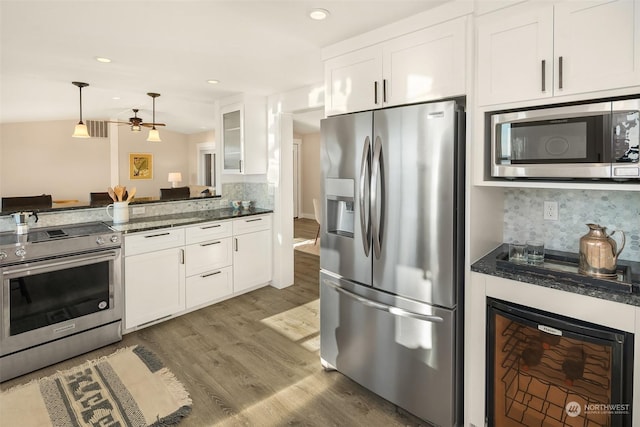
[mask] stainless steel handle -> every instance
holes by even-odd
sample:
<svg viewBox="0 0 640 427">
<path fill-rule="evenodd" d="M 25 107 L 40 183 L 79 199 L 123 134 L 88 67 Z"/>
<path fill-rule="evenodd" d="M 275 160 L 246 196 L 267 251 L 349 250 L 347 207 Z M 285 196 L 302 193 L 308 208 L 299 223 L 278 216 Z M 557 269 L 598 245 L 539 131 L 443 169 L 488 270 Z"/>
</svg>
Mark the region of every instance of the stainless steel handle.
<svg viewBox="0 0 640 427">
<path fill-rule="evenodd" d="M 386 103 L 387 101 L 387 80 L 385 79 L 383 79 L 383 91 L 382 89 L 383 95 L 383 103 Z"/>
<path fill-rule="evenodd" d="M 204 278 L 208 277 L 219 274 L 223 271 L 218 271 L 214 272 L 205 274 L 203 274 L 199 277 Z"/>
<path fill-rule="evenodd" d="M 544 92 L 546 91 L 546 60 L 542 60 L 541 63 L 541 82 L 542 84 L 541 91 Z"/>
<path fill-rule="evenodd" d="M 50 271 L 55 269 L 58 267 L 72 264 L 81 265 L 85 265 L 98 262 L 115 260 L 118 252 L 112 251 L 102 252 L 94 256 L 82 255 L 68 257 L 58 260 L 40 261 L 34 261 L 27 264 L 23 264 L 13 267 L 3 267 L 1 270 L 3 275 L 12 275 L 28 272 L 32 274 L 40 270 L 46 270 Z"/>
<path fill-rule="evenodd" d="M 263 219 L 261 218 L 255 218 L 257 219 L 253 219 L 245 220 L 245 222 L 253 222 L 260 221 Z"/>
<path fill-rule="evenodd" d="M 220 241 L 214 241 L 216 242 L 212 242 L 202 243 L 199 245 L 202 247 L 209 246 L 219 244 L 222 242 Z"/>
<path fill-rule="evenodd" d="M 171 234 L 168 232 L 164 232 L 166 233 L 162 233 L 150 235 L 144 236 L 144 238 L 152 238 L 164 236 L 169 235 Z"/>
<path fill-rule="evenodd" d="M 323 282 L 338 292 L 343 294 L 351 298 L 368 307 L 384 311 L 396 316 L 412 318 L 431 322 L 440 323 L 444 321 L 442 317 L 433 315 L 429 315 L 417 313 L 407 310 L 373 301 L 349 291 L 330 281 L 326 280 Z"/>
<path fill-rule="evenodd" d="M 376 80 L 374 83 L 374 104 L 377 105 L 378 103 L 378 83 Z"/>
<path fill-rule="evenodd" d="M 185 251 L 184 249 L 180 249 L 178 255 L 179 253 L 179 263 L 181 264 L 185 264 Z"/>
<path fill-rule="evenodd" d="M 367 213 L 367 207 L 365 203 L 365 193 L 369 187 L 370 175 L 370 154 L 371 150 L 370 146 L 371 144 L 369 136 L 367 136 L 364 142 L 360 173 L 360 195 L 359 199 L 360 219 L 360 225 L 365 256 L 369 256 L 370 250 L 371 231 L 369 219 Z"/>
<path fill-rule="evenodd" d="M 202 230 L 208 229 L 221 227 L 221 225 L 219 224 L 215 224 L 217 225 L 213 225 L 200 227 L 200 229 L 204 229 Z"/>
<path fill-rule="evenodd" d="M 234 237 L 235 251 L 238 252 L 238 240 L 239 239 L 235 238 Z"/>
<path fill-rule="evenodd" d="M 559 68 L 559 89 L 563 89 L 563 57 L 561 56 L 559 56 L 558 64 Z"/>
<path fill-rule="evenodd" d="M 242 160 L 239 160 L 239 171 L 241 174 L 242 170 Z"/>
<path fill-rule="evenodd" d="M 374 254 L 378 260 L 381 254 L 382 232 L 381 222 L 384 217 L 383 208 L 384 210 L 384 197 L 378 201 L 378 182 L 383 176 L 382 164 L 383 160 L 382 145 L 380 137 L 375 137 L 371 182 L 370 198 L 371 202 L 370 212 L 371 222 L 371 230 Z M 384 196 L 384 192 L 383 183 L 381 183 L 381 196 Z M 381 210 L 381 214 L 378 216 L 378 203 L 380 203 Z"/>
</svg>

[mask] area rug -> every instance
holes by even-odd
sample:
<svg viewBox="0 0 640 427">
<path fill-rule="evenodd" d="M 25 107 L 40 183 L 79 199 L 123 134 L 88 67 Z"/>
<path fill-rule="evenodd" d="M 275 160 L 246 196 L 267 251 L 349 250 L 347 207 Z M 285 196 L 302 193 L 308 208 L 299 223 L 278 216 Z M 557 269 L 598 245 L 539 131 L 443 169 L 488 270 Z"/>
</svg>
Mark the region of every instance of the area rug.
<svg viewBox="0 0 640 427">
<path fill-rule="evenodd" d="M 320 239 L 317 240 L 317 243 L 314 244 L 315 239 L 303 240 L 305 239 L 294 239 L 294 250 L 296 250 L 318 256 L 320 255 Z"/>
<path fill-rule="evenodd" d="M 53 426 L 57 427 L 102 426 L 138 427 L 143 426 L 169 426 L 178 424 L 191 410 L 191 398 L 184 387 L 153 353 L 138 345 L 122 349 L 108 356 L 87 362 L 79 366 L 13 388 L 0 393 L 0 426 Z"/>
</svg>

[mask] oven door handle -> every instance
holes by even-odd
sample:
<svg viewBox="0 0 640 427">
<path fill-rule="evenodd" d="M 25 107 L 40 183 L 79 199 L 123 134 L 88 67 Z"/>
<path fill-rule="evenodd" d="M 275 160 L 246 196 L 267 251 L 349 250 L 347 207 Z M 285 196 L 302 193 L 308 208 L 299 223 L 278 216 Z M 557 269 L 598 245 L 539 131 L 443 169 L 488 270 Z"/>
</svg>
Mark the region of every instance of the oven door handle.
<svg viewBox="0 0 640 427">
<path fill-rule="evenodd" d="M 31 274 L 32 272 L 45 269 L 50 270 L 62 266 L 71 264 L 75 264 L 79 266 L 102 261 L 110 261 L 116 259 L 118 255 L 118 251 L 108 251 L 90 256 L 86 254 L 67 257 L 44 261 L 36 261 L 11 267 L 11 266 L 2 268 L 2 272 L 3 276 L 25 273 Z"/>
</svg>

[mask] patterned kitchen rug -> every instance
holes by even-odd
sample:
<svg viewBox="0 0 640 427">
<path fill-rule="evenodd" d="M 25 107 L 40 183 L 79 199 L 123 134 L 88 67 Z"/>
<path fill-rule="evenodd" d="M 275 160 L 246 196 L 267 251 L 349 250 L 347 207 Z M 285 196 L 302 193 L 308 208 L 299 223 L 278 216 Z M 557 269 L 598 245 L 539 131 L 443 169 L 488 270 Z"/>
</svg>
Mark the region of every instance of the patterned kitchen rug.
<svg viewBox="0 0 640 427">
<path fill-rule="evenodd" d="M 121 349 L 108 356 L 87 362 L 79 366 L 0 392 L 0 426 L 53 426 L 57 427 L 104 426 L 139 427 L 176 425 L 190 413 L 192 401 L 186 389 L 152 352 L 139 345 Z"/>
</svg>

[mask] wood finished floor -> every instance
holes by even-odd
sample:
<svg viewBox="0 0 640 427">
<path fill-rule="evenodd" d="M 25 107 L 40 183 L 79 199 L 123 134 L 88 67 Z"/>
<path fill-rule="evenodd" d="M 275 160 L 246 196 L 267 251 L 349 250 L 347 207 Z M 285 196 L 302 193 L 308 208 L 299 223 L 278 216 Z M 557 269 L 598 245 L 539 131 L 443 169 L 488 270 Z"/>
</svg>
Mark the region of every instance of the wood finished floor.
<svg viewBox="0 0 640 427">
<path fill-rule="evenodd" d="M 120 342 L 0 384 L 3 390 L 78 364 L 86 360 L 110 354 L 118 348 L 140 344 L 154 352 L 187 388 L 193 400 L 193 412 L 181 423 L 180 427 L 283 426 L 385 426 L 419 426 L 425 424 L 337 372 L 323 370 L 319 361 L 318 257 L 295 250 L 295 284 L 281 291 L 269 286 L 124 336 Z M 314 238 L 318 223 L 307 219 L 294 220 L 294 237 Z"/>
</svg>

